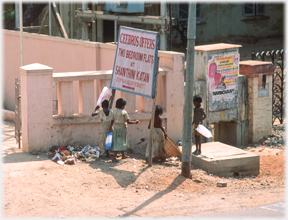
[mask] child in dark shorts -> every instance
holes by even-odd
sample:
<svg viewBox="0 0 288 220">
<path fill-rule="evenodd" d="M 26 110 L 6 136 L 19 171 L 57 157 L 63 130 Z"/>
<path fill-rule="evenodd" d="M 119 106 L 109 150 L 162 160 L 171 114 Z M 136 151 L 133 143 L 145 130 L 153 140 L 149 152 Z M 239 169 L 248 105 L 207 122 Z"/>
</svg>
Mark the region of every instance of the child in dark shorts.
<svg viewBox="0 0 288 220">
<path fill-rule="evenodd" d="M 193 98 L 193 103 L 195 107 L 194 110 L 193 122 L 194 126 L 194 130 L 196 146 L 196 150 L 192 153 L 196 155 L 200 155 L 201 153 L 201 139 L 200 134 L 196 129 L 200 123 L 201 124 L 202 124 L 204 119 L 206 118 L 206 114 L 204 110 L 201 106 L 202 99 L 201 96 L 197 95 L 196 94 Z"/>
</svg>

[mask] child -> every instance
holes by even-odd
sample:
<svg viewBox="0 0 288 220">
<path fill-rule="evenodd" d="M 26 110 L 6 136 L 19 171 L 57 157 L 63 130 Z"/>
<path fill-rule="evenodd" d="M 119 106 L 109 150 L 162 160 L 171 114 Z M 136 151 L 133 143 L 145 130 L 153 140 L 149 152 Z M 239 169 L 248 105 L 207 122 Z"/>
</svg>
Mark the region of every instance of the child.
<svg viewBox="0 0 288 220">
<path fill-rule="evenodd" d="M 194 129 L 195 139 L 196 145 L 196 149 L 193 153 L 193 154 L 198 155 L 202 154 L 201 153 L 201 139 L 200 134 L 196 129 L 200 123 L 201 125 L 203 121 L 206 117 L 206 114 L 204 110 L 201 106 L 202 99 L 201 96 L 197 95 L 196 94 L 193 98 L 193 103 L 195 107 L 194 110 L 194 115 L 193 119 Z"/>
<path fill-rule="evenodd" d="M 126 103 L 126 101 L 121 98 L 119 98 L 116 102 L 116 110 L 113 111 L 113 118 L 110 124 L 110 126 L 109 130 L 112 130 L 113 123 L 114 125 L 114 129 L 112 137 L 112 146 L 111 148 L 114 152 L 113 159 L 112 157 L 112 162 L 119 162 L 116 158 L 118 151 L 121 151 L 122 155 L 122 159 L 128 158 L 129 157 L 125 156 L 124 151 L 128 148 L 127 129 L 127 124 L 138 124 L 139 122 L 138 120 L 134 121 L 130 121 L 129 118 L 128 113 L 124 110 Z"/>
<path fill-rule="evenodd" d="M 153 139 L 152 156 L 153 160 L 157 160 L 161 159 L 162 162 L 166 161 L 166 158 L 167 154 L 163 146 L 164 144 L 164 137 L 167 138 L 167 134 L 164 129 L 162 125 L 162 119 L 161 115 L 163 114 L 163 110 L 161 106 L 157 105 L 156 104 L 155 113 L 154 126 Z M 149 156 L 149 154 L 150 142 L 149 142 L 146 148 L 146 160 L 148 160 Z M 148 126 L 148 129 L 150 129 L 151 119 Z"/>
<path fill-rule="evenodd" d="M 106 140 L 107 136 L 109 133 L 110 124 L 113 117 L 113 111 L 110 109 L 109 108 L 108 110 L 109 102 L 108 100 L 104 100 L 101 105 L 102 105 L 103 110 L 97 111 L 96 113 L 92 113 L 92 116 L 96 116 L 97 115 L 101 120 L 101 124 L 102 126 L 101 131 L 100 142 L 99 147 L 105 151 L 106 150 L 106 158 L 108 158 L 110 157 L 108 149 L 107 151 L 106 148 Z"/>
</svg>

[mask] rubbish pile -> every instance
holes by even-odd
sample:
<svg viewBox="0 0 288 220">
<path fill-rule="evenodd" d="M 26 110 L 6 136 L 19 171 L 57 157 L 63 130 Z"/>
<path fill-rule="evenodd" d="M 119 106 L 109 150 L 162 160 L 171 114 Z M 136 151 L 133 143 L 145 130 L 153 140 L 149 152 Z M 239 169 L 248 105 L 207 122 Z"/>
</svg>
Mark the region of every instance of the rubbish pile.
<svg viewBox="0 0 288 220">
<path fill-rule="evenodd" d="M 257 146 L 257 144 L 259 144 L 263 146 L 263 147 L 278 148 L 284 148 L 285 146 L 286 135 L 285 132 L 285 123 L 283 124 L 273 125 L 271 134 L 263 137 L 259 139 L 258 143 L 254 145 Z"/>
<path fill-rule="evenodd" d="M 79 146 L 74 147 L 70 146 L 70 145 L 66 147 L 62 146 L 55 146 L 51 147 L 47 153 L 48 157 L 53 161 L 58 163 L 59 164 L 76 164 L 77 162 L 84 161 L 88 161 L 92 159 L 93 158 L 98 158 L 104 154 L 104 150 L 100 148 L 97 146 L 93 147 L 88 144 L 85 147 Z"/>
</svg>

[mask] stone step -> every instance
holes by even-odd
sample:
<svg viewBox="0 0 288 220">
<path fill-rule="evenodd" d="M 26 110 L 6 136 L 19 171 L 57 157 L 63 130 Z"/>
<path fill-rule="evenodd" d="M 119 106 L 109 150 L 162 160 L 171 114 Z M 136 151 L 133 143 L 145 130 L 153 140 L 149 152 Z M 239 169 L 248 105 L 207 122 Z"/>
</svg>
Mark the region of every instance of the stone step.
<svg viewBox="0 0 288 220">
<path fill-rule="evenodd" d="M 245 176 L 257 176 L 259 173 L 260 160 L 259 155 L 254 154 L 243 150 L 236 147 L 219 142 L 211 142 L 207 143 L 201 143 L 201 155 L 192 155 L 192 159 L 191 164 L 205 171 L 209 174 L 212 174 L 220 177 Z M 192 152 L 196 149 L 195 144 L 192 148 Z"/>
</svg>

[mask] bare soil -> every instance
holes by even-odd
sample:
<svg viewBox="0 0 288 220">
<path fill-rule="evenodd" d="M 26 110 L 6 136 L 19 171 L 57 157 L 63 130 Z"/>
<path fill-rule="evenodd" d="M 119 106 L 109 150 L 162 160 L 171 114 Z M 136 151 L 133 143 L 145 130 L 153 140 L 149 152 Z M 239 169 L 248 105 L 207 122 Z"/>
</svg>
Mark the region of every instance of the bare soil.
<svg viewBox="0 0 288 220">
<path fill-rule="evenodd" d="M 258 146 L 244 149 L 260 156 L 260 174 L 254 177 L 222 178 L 207 174 L 204 170 L 191 167 L 192 179 L 188 179 L 181 175 L 181 161 L 174 157 L 163 163 L 153 163 L 153 167 L 148 167 L 142 155 L 129 153 L 130 158 L 114 163 L 110 160 L 100 159 L 93 159 L 88 162 L 80 162 L 73 165 L 60 165 L 47 158 L 47 154 L 33 155 L 21 152 L 18 148 L 11 148 L 3 151 L 3 217 L 10 217 L 128 217 L 155 217 L 178 216 L 199 216 L 237 211 L 282 200 L 285 198 L 285 171 L 284 167 L 285 161 L 285 154 L 284 147 L 273 148 L 269 147 Z M 226 182 L 228 187 L 217 187 L 217 182 Z"/>
</svg>

